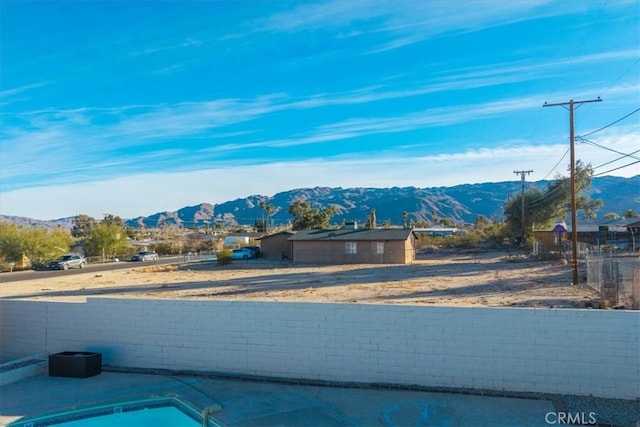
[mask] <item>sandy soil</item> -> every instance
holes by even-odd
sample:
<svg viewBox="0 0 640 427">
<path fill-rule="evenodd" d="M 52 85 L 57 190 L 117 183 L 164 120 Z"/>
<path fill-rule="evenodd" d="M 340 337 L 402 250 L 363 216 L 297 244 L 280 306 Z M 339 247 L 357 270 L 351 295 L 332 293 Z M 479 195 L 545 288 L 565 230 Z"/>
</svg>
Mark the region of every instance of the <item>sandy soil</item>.
<svg viewBox="0 0 640 427">
<path fill-rule="evenodd" d="M 212 263 L 177 266 L 138 266 L 123 270 L 62 276 L 53 278 L 5 283 L 0 287 L 0 298 L 11 298 L 72 301 L 84 300 L 89 296 L 102 296 L 132 298 L 154 298 L 325 302 L 370 303 L 379 304 L 417 304 L 469 306 L 583 307 L 599 296 L 590 288 L 571 286 L 571 267 L 556 261 L 540 261 L 510 256 L 501 252 L 466 252 L 441 252 L 419 255 L 417 261 L 410 265 L 345 265 L 335 266 L 297 265 L 265 260 L 253 260 L 222 266 Z"/>
</svg>

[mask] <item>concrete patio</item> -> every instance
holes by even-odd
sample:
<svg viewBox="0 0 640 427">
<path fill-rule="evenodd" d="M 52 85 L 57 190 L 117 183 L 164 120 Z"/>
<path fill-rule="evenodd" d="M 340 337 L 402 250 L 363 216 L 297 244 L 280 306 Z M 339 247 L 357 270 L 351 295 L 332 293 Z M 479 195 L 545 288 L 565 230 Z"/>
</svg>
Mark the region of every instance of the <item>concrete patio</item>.
<svg viewBox="0 0 640 427">
<path fill-rule="evenodd" d="M 5 424 L 30 417 L 94 405 L 162 396 L 177 396 L 199 409 L 218 402 L 223 409 L 212 417 L 221 424 L 231 426 L 405 426 L 412 425 L 437 426 L 546 426 L 546 413 L 557 411 L 551 401 L 544 400 L 402 390 L 396 389 L 328 387 L 200 376 L 166 375 L 102 371 L 100 375 L 84 379 L 51 377 L 44 372 L 4 386 L 1 391 L 0 408 L 0 423 Z"/>
</svg>

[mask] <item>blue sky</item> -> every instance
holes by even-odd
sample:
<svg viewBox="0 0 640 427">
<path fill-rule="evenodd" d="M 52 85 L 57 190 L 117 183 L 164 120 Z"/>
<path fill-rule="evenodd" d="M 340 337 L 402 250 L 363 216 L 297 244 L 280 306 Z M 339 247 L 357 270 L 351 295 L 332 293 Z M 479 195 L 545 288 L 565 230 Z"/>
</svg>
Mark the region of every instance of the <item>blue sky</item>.
<svg viewBox="0 0 640 427">
<path fill-rule="evenodd" d="M 543 108 L 542 104 L 601 97 L 603 102 L 585 104 L 576 110 L 576 135 L 592 133 L 576 145 L 576 157 L 596 167 L 596 173 L 621 176 L 640 175 L 639 159 L 640 109 L 640 3 L 636 1 L 396 1 L 337 0 L 312 2 L 274 1 L 109 1 L 3 1 L 0 5 L 1 32 L 0 117 L 0 214 L 50 219 L 85 213 L 100 218 L 107 212 L 128 218 L 205 202 L 215 203 L 255 194 L 270 195 L 288 189 L 313 186 L 372 187 L 410 186 L 427 187 L 519 179 L 514 170 L 534 170 L 526 179 L 533 181 L 565 173 L 568 165 L 569 113 L 563 107 Z"/>
</svg>

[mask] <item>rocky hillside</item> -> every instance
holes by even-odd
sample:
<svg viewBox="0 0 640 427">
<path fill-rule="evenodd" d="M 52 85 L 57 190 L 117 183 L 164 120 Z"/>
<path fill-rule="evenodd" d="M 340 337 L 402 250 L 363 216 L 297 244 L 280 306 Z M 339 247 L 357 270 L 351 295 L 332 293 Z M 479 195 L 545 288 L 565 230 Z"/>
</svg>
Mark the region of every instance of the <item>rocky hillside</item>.
<svg viewBox="0 0 640 427">
<path fill-rule="evenodd" d="M 419 188 L 412 187 L 372 188 L 336 188 L 322 187 L 295 189 L 270 196 L 254 195 L 214 205 L 205 203 L 127 220 L 127 225 L 134 227 L 157 227 L 165 225 L 176 225 L 186 227 L 203 227 L 217 223 L 228 225 L 252 225 L 265 214 L 260 208 L 260 203 L 263 199 L 267 205 L 274 205 L 274 211 L 270 219 L 275 225 L 286 224 L 291 218 L 286 211 L 295 199 L 306 200 L 315 208 L 335 206 L 337 211 L 331 222 L 354 221 L 365 223 L 372 208 L 376 210 L 378 225 L 387 220 L 390 224 L 399 225 L 403 222 L 402 212 L 407 212 L 409 221 L 431 221 L 435 218 L 449 218 L 458 223 L 472 223 L 479 215 L 498 220 L 502 219 L 503 206 L 508 198 L 518 194 L 521 190 L 521 181 L 470 184 L 447 187 Z M 603 215 L 609 212 L 621 214 L 628 208 L 640 212 L 640 175 L 632 178 L 602 177 L 593 178 L 590 196 L 603 200 L 604 205 L 598 214 Z M 61 226 L 71 228 L 71 217 L 52 221 L 42 221 L 19 217 L 0 217 L 1 221 L 13 222 L 23 225 Z M 534 186 L 545 190 L 548 181 L 526 183 L 527 187 Z"/>
</svg>

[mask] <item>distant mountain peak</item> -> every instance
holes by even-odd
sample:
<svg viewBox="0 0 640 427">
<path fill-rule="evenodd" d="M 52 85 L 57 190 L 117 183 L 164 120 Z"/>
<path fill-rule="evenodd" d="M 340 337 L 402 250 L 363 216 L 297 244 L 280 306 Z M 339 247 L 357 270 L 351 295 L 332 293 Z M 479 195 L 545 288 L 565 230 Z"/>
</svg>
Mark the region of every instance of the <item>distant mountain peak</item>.
<svg viewBox="0 0 640 427">
<path fill-rule="evenodd" d="M 386 188 L 358 187 L 349 188 L 320 186 L 288 190 L 269 196 L 257 194 L 214 205 L 206 202 L 180 208 L 176 211 L 166 211 L 127 220 L 126 225 L 134 227 L 158 227 L 162 226 L 203 227 L 219 221 L 227 225 L 253 225 L 267 215 L 259 206 L 262 200 L 275 208 L 270 220 L 276 224 L 284 224 L 291 220 L 288 209 L 295 199 L 309 201 L 314 208 L 336 206 L 337 213 L 331 222 L 354 221 L 365 223 L 372 209 L 376 209 L 376 216 L 379 223 L 386 221 L 399 226 L 404 221 L 403 212 L 407 211 L 407 221 L 432 221 L 434 214 L 439 218 L 448 218 L 460 223 L 472 223 L 481 215 L 491 218 L 502 218 L 505 200 L 521 191 L 521 181 L 510 181 L 493 183 L 465 184 L 449 187 L 420 188 L 411 186 Z M 629 208 L 640 212 L 640 175 L 631 178 L 609 177 L 594 177 L 590 191 L 594 198 L 603 199 L 604 205 L 599 213 L 613 212 L 622 213 Z M 47 228 L 63 227 L 71 229 L 74 217 L 46 221 L 22 217 L 0 215 L 0 220 L 26 226 L 41 226 Z M 546 188 L 549 181 L 527 182 L 527 187 Z"/>
</svg>

